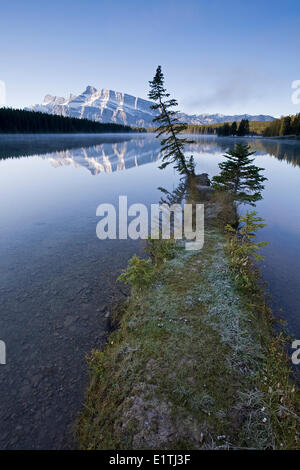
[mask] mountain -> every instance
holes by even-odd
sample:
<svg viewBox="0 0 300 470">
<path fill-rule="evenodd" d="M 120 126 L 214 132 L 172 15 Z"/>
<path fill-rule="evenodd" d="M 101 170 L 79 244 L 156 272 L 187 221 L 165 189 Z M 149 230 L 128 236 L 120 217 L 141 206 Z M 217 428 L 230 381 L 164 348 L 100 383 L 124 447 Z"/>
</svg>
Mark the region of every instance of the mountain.
<svg viewBox="0 0 300 470">
<path fill-rule="evenodd" d="M 87 86 L 84 92 L 77 96 L 72 94 L 67 98 L 56 96 L 46 95 L 42 103 L 31 106 L 24 109 L 71 117 L 83 118 L 106 123 L 110 122 L 132 126 L 149 128 L 153 126 L 152 120 L 156 113 L 151 108 L 151 101 L 146 100 L 128 94 L 106 89 L 98 90 L 91 86 Z M 271 121 L 275 119 L 271 116 L 263 115 L 252 116 L 247 114 L 241 115 L 203 114 L 195 115 L 190 115 L 183 113 L 179 113 L 179 119 L 183 122 L 190 124 L 212 124 L 236 121 L 243 119 L 247 119 L 253 121 Z"/>
<path fill-rule="evenodd" d="M 161 149 L 160 142 L 157 140 L 136 137 L 133 139 L 128 138 L 122 141 L 113 143 L 105 142 L 100 144 L 87 147 L 82 147 L 44 154 L 38 157 L 48 160 L 53 167 L 70 166 L 85 168 L 93 175 L 97 175 L 101 173 L 111 173 L 117 171 L 121 171 L 159 160 L 161 157 Z"/>
</svg>

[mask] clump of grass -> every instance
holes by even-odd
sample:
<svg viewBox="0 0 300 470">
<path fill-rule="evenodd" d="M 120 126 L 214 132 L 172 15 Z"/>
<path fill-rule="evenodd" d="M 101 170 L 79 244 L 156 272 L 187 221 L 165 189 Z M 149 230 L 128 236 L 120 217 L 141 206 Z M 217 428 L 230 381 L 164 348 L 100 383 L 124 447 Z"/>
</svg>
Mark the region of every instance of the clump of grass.
<svg viewBox="0 0 300 470">
<path fill-rule="evenodd" d="M 175 257 L 176 251 L 176 240 L 172 238 L 168 240 L 156 239 L 158 240 L 149 238 L 148 243 L 146 249 L 150 256 L 154 265 L 158 267 L 162 266 L 166 261 Z"/>
<path fill-rule="evenodd" d="M 150 258 L 146 260 L 141 258 L 136 255 L 135 254 L 129 261 L 127 269 L 123 270 L 122 274 L 118 277 L 117 281 L 122 282 L 125 284 L 129 284 L 130 286 L 138 291 L 142 291 L 144 289 L 152 283 L 155 270 L 154 266 Z"/>
<path fill-rule="evenodd" d="M 283 449 L 291 449 L 300 448 L 300 415 L 299 417 L 300 402 L 299 391 L 291 379 L 291 370 L 289 366 L 289 359 L 286 352 L 286 339 L 282 332 L 277 336 L 273 337 L 267 347 L 267 351 L 266 360 L 260 378 L 261 388 L 264 393 L 264 397 L 265 407 L 268 411 L 276 439 L 276 448 Z"/>
<path fill-rule="evenodd" d="M 173 239 L 168 240 L 158 239 L 158 240 L 149 238 L 146 250 L 150 256 L 150 258 L 146 259 L 141 258 L 135 255 L 129 260 L 127 269 L 123 270 L 122 274 L 118 277 L 117 281 L 125 284 L 129 284 L 134 290 L 136 292 L 140 292 L 151 285 L 159 268 L 169 259 L 174 258 L 176 251 L 176 241 Z"/>
<path fill-rule="evenodd" d="M 101 351 L 94 349 L 93 349 L 90 354 L 86 354 L 86 359 L 88 366 L 89 371 L 91 376 L 94 377 L 101 377 L 103 373 L 103 365 L 104 353 Z"/>
</svg>

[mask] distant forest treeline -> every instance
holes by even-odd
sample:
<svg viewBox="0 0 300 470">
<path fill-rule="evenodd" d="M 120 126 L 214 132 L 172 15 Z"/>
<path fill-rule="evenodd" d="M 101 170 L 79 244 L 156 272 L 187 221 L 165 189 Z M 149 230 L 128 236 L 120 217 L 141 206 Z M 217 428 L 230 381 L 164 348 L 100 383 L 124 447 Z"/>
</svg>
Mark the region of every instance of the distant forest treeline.
<svg viewBox="0 0 300 470">
<path fill-rule="evenodd" d="M 48 114 L 40 112 L 20 110 L 21 109 L 0 108 L 0 133 L 100 133 L 153 132 L 154 129 L 135 128 L 113 123 L 101 123 L 85 119 L 81 119 Z M 228 136 L 235 135 L 239 136 L 252 135 L 261 135 L 268 137 L 296 135 L 300 136 L 300 113 L 293 116 L 288 116 L 272 121 L 253 121 L 243 120 L 239 122 L 231 122 L 219 124 L 198 125 L 188 124 L 185 132 L 193 134 L 215 134 L 221 136 Z"/>
<path fill-rule="evenodd" d="M 286 136 L 300 136 L 300 113 L 292 116 L 287 116 L 271 121 L 254 121 L 242 120 L 239 122 L 230 122 L 221 124 L 203 125 L 188 125 L 186 132 L 200 134 L 216 134 L 220 136 L 232 136 L 261 135 L 265 137 Z"/>
<path fill-rule="evenodd" d="M 264 131 L 270 123 L 265 121 L 256 121 L 240 120 L 242 121 L 205 125 L 188 125 L 186 132 L 190 133 L 201 134 L 215 134 L 221 136 L 229 136 L 236 135 L 240 136 L 251 135 L 262 135 Z"/>
<path fill-rule="evenodd" d="M 300 135 L 300 113 L 292 116 L 286 116 L 271 122 L 268 126 L 264 131 L 263 135 L 266 137 L 283 136 L 289 136 L 293 135 L 298 136 Z"/>
<path fill-rule="evenodd" d="M 141 130 L 131 127 L 113 123 L 101 123 L 85 119 L 81 119 L 48 114 L 40 112 L 20 110 L 21 109 L 1 108 L 0 111 L 0 133 L 109 133 L 132 132 L 136 132 Z"/>
</svg>

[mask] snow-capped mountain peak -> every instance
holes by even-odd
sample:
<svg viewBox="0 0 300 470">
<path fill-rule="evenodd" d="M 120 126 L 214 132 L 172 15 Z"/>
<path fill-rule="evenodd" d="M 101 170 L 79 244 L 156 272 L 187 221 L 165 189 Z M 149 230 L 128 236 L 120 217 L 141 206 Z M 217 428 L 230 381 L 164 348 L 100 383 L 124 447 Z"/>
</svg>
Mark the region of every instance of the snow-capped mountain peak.
<svg viewBox="0 0 300 470">
<path fill-rule="evenodd" d="M 152 102 L 132 95 L 108 89 L 97 89 L 89 84 L 84 91 L 78 95 L 70 94 L 69 98 L 60 97 L 47 94 L 42 103 L 32 106 L 26 109 L 65 116 L 80 118 L 84 118 L 100 122 L 111 122 L 138 127 L 153 127 L 152 120 L 157 112 L 154 112 L 151 108 Z M 189 124 L 212 124 L 226 122 L 238 121 L 245 119 L 260 121 L 270 121 L 274 119 L 272 116 L 258 115 L 260 116 L 251 116 L 247 114 L 241 115 L 228 116 L 220 114 L 209 114 L 189 115 L 181 112 L 178 119 Z"/>
</svg>

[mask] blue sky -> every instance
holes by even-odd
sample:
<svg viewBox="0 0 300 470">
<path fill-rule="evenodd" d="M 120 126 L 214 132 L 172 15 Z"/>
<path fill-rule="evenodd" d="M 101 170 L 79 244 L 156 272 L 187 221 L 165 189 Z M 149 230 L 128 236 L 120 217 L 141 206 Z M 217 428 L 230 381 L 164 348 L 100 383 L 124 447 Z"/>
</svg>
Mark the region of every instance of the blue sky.
<svg viewBox="0 0 300 470">
<path fill-rule="evenodd" d="M 21 1 L 11 0 L 1 3 L 0 35 L 1 53 L 0 79 L 6 83 L 7 105 L 15 107 L 41 102 L 45 94 L 67 96 L 71 92 L 77 94 L 83 91 L 88 84 L 100 88 L 109 88 L 147 98 L 148 82 L 153 76 L 157 65 L 162 65 L 169 91 L 178 99 L 181 110 L 189 113 L 216 112 L 227 114 L 247 112 L 253 114 L 260 113 L 278 115 L 299 112 L 300 106 L 291 103 L 291 84 L 293 80 L 300 80 L 300 0 L 250 0 L 244 1 L 240 0 L 101 0 Z"/>
</svg>

